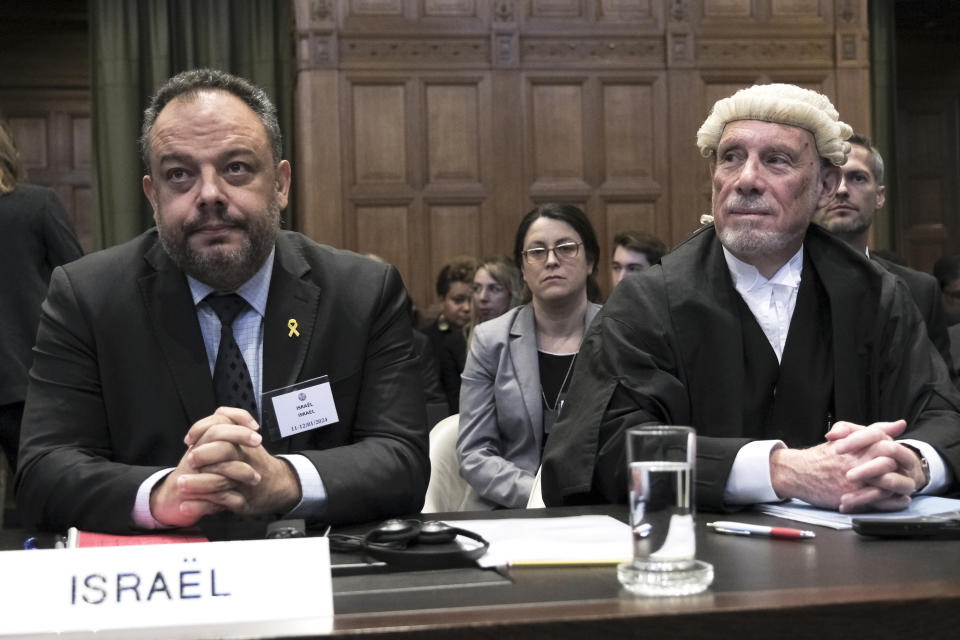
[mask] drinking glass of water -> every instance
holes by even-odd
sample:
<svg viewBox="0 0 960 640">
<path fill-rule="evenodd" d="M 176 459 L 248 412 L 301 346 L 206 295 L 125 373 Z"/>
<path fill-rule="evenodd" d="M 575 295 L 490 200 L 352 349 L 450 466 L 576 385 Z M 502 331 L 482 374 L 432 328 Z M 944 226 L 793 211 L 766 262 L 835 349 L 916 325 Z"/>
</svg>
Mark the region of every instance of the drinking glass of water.
<svg viewBox="0 0 960 640">
<path fill-rule="evenodd" d="M 626 443 L 630 522 L 633 538 L 633 561 L 618 565 L 618 576 L 622 585 L 631 592 L 643 595 L 690 595 L 704 591 L 713 582 L 713 566 L 695 558 L 696 547 L 694 517 L 694 478 L 696 451 L 696 436 L 693 428 L 682 426 L 658 426 L 631 427 L 626 434 Z"/>
</svg>

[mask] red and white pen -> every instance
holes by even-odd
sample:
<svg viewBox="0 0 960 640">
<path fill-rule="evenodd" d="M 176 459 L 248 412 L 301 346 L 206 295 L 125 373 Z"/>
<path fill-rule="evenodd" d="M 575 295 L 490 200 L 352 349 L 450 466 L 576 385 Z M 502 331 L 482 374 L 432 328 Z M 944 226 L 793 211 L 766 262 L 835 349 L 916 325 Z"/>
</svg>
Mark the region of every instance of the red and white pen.
<svg viewBox="0 0 960 640">
<path fill-rule="evenodd" d="M 806 539 L 815 538 L 816 534 L 812 531 L 781 527 L 774 527 L 727 521 L 716 521 L 707 523 L 707 526 L 711 528 L 718 533 L 737 535 L 754 536 L 761 536 L 791 539 Z"/>
</svg>

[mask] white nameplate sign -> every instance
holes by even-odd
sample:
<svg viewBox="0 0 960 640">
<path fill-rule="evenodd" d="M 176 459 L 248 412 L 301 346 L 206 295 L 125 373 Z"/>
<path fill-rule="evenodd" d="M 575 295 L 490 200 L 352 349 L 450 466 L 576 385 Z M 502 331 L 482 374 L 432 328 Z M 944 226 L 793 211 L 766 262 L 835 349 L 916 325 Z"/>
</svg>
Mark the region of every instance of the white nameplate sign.
<svg viewBox="0 0 960 640">
<path fill-rule="evenodd" d="M 64 633 L 71 638 L 97 633 L 97 637 L 180 638 L 247 637 L 330 633 L 333 619 L 332 588 L 328 539 L 309 538 L 19 551 L 0 552 L 0 601 L 3 611 L 0 636 Z"/>
</svg>

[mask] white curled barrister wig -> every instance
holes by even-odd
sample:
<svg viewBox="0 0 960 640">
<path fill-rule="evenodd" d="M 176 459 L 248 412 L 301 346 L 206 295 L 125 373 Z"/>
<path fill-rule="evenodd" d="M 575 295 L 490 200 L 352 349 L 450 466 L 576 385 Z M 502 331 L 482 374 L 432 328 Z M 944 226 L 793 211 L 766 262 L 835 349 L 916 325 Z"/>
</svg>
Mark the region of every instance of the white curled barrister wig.
<svg viewBox="0 0 960 640">
<path fill-rule="evenodd" d="M 741 120 L 756 120 L 799 127 L 809 131 L 814 136 L 818 154 L 835 165 L 843 166 L 851 145 L 844 141 L 853 134 L 852 127 L 839 120 L 838 112 L 826 96 L 811 90 L 788 84 L 767 84 L 752 86 L 738 91 L 731 96 L 717 101 L 712 108 L 710 114 L 697 132 L 697 144 L 703 157 L 715 155 L 724 127 L 730 122 Z"/>
</svg>

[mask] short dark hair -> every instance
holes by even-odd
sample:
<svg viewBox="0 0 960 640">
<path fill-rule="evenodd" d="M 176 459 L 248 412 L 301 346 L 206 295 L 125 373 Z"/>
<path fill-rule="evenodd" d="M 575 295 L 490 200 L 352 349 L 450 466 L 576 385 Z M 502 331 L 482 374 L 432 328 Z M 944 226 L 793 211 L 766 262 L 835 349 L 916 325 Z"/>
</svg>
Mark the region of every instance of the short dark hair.
<svg viewBox="0 0 960 640">
<path fill-rule="evenodd" d="M 944 256 L 937 260 L 934 267 L 933 273 L 939 284 L 941 291 L 946 289 L 949 284 L 960 278 L 960 254 L 956 255 L 950 255 Z"/>
<path fill-rule="evenodd" d="M 450 289 L 452 283 L 457 282 L 463 282 L 472 286 L 474 274 L 476 270 L 477 264 L 475 259 L 467 256 L 462 256 L 453 259 L 442 267 L 438 275 L 436 283 L 436 293 L 441 298 L 445 298 Z"/>
<path fill-rule="evenodd" d="M 622 231 L 614 235 L 614 252 L 617 247 L 622 247 L 628 250 L 643 254 L 647 259 L 650 265 L 658 264 L 662 256 L 667 252 L 667 248 L 664 242 L 654 235 L 644 231 L 634 230 Z"/>
<path fill-rule="evenodd" d="M 157 118 L 164 107 L 176 98 L 183 96 L 193 98 L 203 91 L 223 91 L 240 99 L 259 117 L 266 131 L 274 162 L 279 163 L 282 158 L 282 137 L 275 107 L 267 95 L 265 91 L 245 79 L 220 70 L 203 68 L 184 71 L 174 76 L 158 89 L 151 99 L 144 113 L 139 143 L 142 160 L 148 174 L 150 173 L 150 134 Z"/>
<path fill-rule="evenodd" d="M 561 221 L 572 227 L 581 238 L 587 260 L 592 263 L 591 275 L 596 272 L 599 255 L 599 246 L 595 232 L 587 216 L 580 208 L 570 204 L 548 203 L 536 207 L 526 214 L 520 223 L 516 233 L 514 252 L 514 260 L 517 266 L 522 269 L 522 256 L 525 238 L 530 226 L 539 218 L 545 217 Z"/>
<path fill-rule="evenodd" d="M 884 185 L 884 162 L 882 157 L 878 150 L 874 147 L 870 138 L 866 135 L 855 132 L 847 141 L 850 145 L 857 145 L 866 149 L 868 153 L 868 164 L 875 181 L 879 185 Z"/>
</svg>

